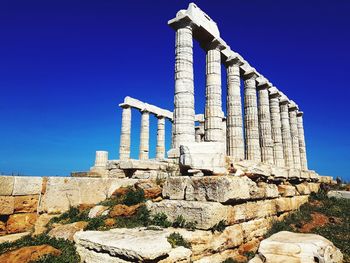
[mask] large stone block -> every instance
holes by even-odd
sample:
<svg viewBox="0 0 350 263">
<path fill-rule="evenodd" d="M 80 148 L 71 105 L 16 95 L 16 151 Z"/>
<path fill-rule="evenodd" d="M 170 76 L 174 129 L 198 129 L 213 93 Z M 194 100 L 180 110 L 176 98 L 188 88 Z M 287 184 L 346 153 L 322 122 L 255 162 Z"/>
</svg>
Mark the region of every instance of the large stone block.
<svg viewBox="0 0 350 263">
<path fill-rule="evenodd" d="M 13 191 L 14 183 L 14 176 L 0 176 L 0 196 L 12 195 Z"/>
<path fill-rule="evenodd" d="M 273 221 L 274 217 L 269 217 L 265 218 L 257 219 L 242 223 L 241 224 L 243 232 L 244 242 L 250 241 L 254 238 L 262 237 L 263 236 L 267 233 L 271 226 Z"/>
<path fill-rule="evenodd" d="M 235 174 L 240 175 L 245 175 L 249 177 L 260 177 L 258 176 L 265 177 L 270 177 L 272 174 L 271 165 L 250 160 L 241 160 L 243 161 L 235 162 L 232 167 L 236 170 Z"/>
<path fill-rule="evenodd" d="M 308 195 L 312 192 L 310 188 L 310 184 L 306 182 L 300 184 L 298 184 L 295 186 L 297 190 L 300 195 Z"/>
<path fill-rule="evenodd" d="M 31 213 L 36 212 L 38 207 L 39 195 L 25 195 L 23 196 L 15 196 L 14 199 L 14 212 L 17 213 Z"/>
<path fill-rule="evenodd" d="M 162 192 L 163 198 L 168 198 L 174 200 L 183 200 L 185 199 L 186 189 L 190 184 L 190 177 L 184 176 L 176 176 L 172 177 L 168 177 L 165 182 L 163 188 Z"/>
<path fill-rule="evenodd" d="M 264 262 L 275 263 L 286 262 L 297 263 L 302 262 L 302 263 L 325 262 L 339 263 L 343 262 L 343 256 L 339 249 L 336 248 L 332 242 L 321 236 L 313 234 L 294 233 L 286 231 L 281 231 L 262 241 L 260 244 L 258 252 L 259 253 L 259 257 L 264 258 Z"/>
<path fill-rule="evenodd" d="M 14 197 L 12 196 L 0 196 L 0 215 L 9 215 L 14 213 Z"/>
<path fill-rule="evenodd" d="M 10 215 L 9 219 L 7 221 L 7 226 L 6 224 L 7 232 L 10 234 L 23 232 L 30 231 L 34 228 L 35 223 L 37 219 L 37 214 L 35 213 L 25 213 L 21 214 L 16 214 Z"/>
<path fill-rule="evenodd" d="M 330 198 L 334 197 L 333 198 L 341 199 L 340 198 L 346 199 L 350 199 L 350 191 L 329 191 L 327 194 L 328 197 Z"/>
<path fill-rule="evenodd" d="M 14 196 L 19 195 L 31 195 L 40 194 L 42 189 L 42 177 L 32 177 L 16 176 L 14 180 L 14 185 L 13 194 Z"/>
<path fill-rule="evenodd" d="M 278 188 L 279 194 L 283 197 L 291 197 L 297 195 L 297 192 L 295 187 L 291 185 L 283 184 L 279 185 L 278 184 Z"/>
<path fill-rule="evenodd" d="M 180 146 L 180 167 L 184 170 L 199 170 L 206 174 L 227 174 L 226 153 L 225 147 L 223 143 L 217 142 L 202 142 L 198 143 L 189 143 Z"/>
<path fill-rule="evenodd" d="M 138 181 L 134 179 L 104 178 L 93 178 L 53 177 L 49 177 L 46 186 L 46 192 L 42 197 L 42 201 L 40 205 L 40 211 L 50 213 L 60 213 L 68 210 L 70 206 L 76 206 L 80 204 L 95 204 L 111 196 L 114 191 L 119 188 L 125 186 L 133 185 Z"/>
<path fill-rule="evenodd" d="M 286 212 L 298 209 L 300 206 L 308 201 L 308 196 L 297 196 L 293 197 L 284 197 L 276 199 L 276 204 L 277 212 L 281 213 L 282 212 Z"/>
<path fill-rule="evenodd" d="M 147 202 L 147 206 L 153 215 L 159 213 L 165 213 L 170 221 L 174 221 L 178 216 L 182 215 L 186 222 L 197 222 L 196 228 L 206 230 L 211 228 L 222 220 L 225 221 L 227 220 L 229 211 L 228 209 L 229 207 L 216 202 L 203 202 L 195 201 L 173 200 L 164 200 L 157 203 Z"/>
</svg>

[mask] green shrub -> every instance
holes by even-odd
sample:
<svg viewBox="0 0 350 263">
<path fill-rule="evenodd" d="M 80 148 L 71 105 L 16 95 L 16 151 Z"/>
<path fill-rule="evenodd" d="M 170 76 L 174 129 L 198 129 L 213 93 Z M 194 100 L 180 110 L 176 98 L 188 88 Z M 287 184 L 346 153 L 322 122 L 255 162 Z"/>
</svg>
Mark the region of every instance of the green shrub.
<svg viewBox="0 0 350 263">
<path fill-rule="evenodd" d="M 123 202 L 125 205 L 130 206 L 135 205 L 146 201 L 145 200 L 144 192 L 142 189 L 138 189 L 134 190 L 135 189 L 130 188 L 125 195 Z"/>
<path fill-rule="evenodd" d="M 162 227 L 167 228 L 171 226 L 172 226 L 172 224 L 171 222 L 167 220 L 167 215 L 163 213 L 158 213 L 154 215 L 151 221 L 151 224 L 154 225 Z"/>
<path fill-rule="evenodd" d="M 213 226 L 211 230 L 212 230 L 212 232 L 218 231 L 219 232 L 223 232 L 225 229 L 227 225 L 226 221 L 225 220 L 221 220 L 220 222 Z"/>
<path fill-rule="evenodd" d="M 142 206 L 137 210 L 136 214 L 130 217 L 117 217 L 116 227 L 121 228 L 134 228 L 138 227 L 147 226 L 150 224 L 150 213 L 148 209 L 144 206 Z"/>
<path fill-rule="evenodd" d="M 76 222 L 81 221 L 87 221 L 89 220 L 88 215 L 89 210 L 82 211 L 78 211 L 80 210 L 76 207 L 70 207 L 69 210 L 60 215 L 60 216 L 52 218 L 49 222 L 48 225 L 48 226 L 50 229 L 53 223 L 58 223 L 67 224 Z"/>
<path fill-rule="evenodd" d="M 181 215 L 177 216 L 177 217 L 173 223 L 172 226 L 176 228 L 184 228 L 186 224 L 186 220 L 184 219 L 182 215 Z"/>
<path fill-rule="evenodd" d="M 107 216 L 98 216 L 100 217 L 90 218 L 87 226 L 85 230 L 107 230 L 104 228 L 105 226 L 104 220 L 107 219 Z"/>
<path fill-rule="evenodd" d="M 180 246 L 182 246 L 186 248 L 191 248 L 191 247 L 190 243 L 185 240 L 182 235 L 176 232 L 171 234 L 170 234 L 167 239 L 169 243 L 170 243 L 173 248 Z"/>
<path fill-rule="evenodd" d="M 237 263 L 237 261 L 232 258 L 229 258 L 223 261 L 221 262 L 224 263 Z"/>
<path fill-rule="evenodd" d="M 197 224 L 196 220 L 195 222 L 186 222 L 184 227 L 188 230 L 193 231 L 196 229 Z"/>
</svg>

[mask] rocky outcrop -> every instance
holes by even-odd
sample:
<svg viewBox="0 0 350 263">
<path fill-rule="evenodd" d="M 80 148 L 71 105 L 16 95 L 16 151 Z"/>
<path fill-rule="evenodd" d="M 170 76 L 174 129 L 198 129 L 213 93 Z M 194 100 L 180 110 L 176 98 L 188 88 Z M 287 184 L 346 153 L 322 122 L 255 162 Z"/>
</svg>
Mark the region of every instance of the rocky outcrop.
<svg viewBox="0 0 350 263">
<path fill-rule="evenodd" d="M 48 234 L 51 237 L 57 238 L 61 238 L 67 240 L 73 241 L 73 238 L 74 234 L 85 229 L 88 224 L 89 223 L 82 221 L 64 225 L 59 225 L 53 228 Z"/>
<path fill-rule="evenodd" d="M 23 232 L 30 231 L 34 228 L 35 223 L 37 219 L 37 214 L 35 213 L 25 213 L 21 214 L 15 214 L 11 215 L 7 221 L 6 228 L 8 233 L 10 234 Z"/>
<path fill-rule="evenodd" d="M 47 245 L 41 245 L 39 246 L 33 246 L 23 247 L 0 255 L 0 262 L 5 263 L 27 263 L 35 261 L 45 256 L 50 255 L 59 256 L 61 253 L 61 251 L 51 246 Z"/>
<path fill-rule="evenodd" d="M 109 207 L 107 206 L 97 205 L 90 209 L 88 216 L 90 218 L 95 218 L 99 216 L 108 215 L 109 211 Z"/>
<path fill-rule="evenodd" d="M 262 262 L 270 263 L 291 262 L 295 262 L 312 263 L 316 262 L 333 263 L 341 263 L 343 259 L 342 252 L 334 246 L 332 242 L 321 236 L 313 234 L 302 234 L 285 231 L 281 231 L 262 241 L 260 244 L 258 251 L 258 255 L 255 259 L 250 261 L 250 263 L 259 262 L 259 257 Z"/>
<path fill-rule="evenodd" d="M 329 191 L 327 194 L 327 195 L 330 199 L 332 197 L 337 198 L 350 199 L 350 191 Z"/>
<path fill-rule="evenodd" d="M 111 217 L 115 217 L 122 216 L 129 217 L 135 214 L 140 206 L 141 206 L 141 204 L 137 204 L 137 205 L 130 206 L 119 204 L 113 207 L 109 213 L 109 214 Z"/>
</svg>

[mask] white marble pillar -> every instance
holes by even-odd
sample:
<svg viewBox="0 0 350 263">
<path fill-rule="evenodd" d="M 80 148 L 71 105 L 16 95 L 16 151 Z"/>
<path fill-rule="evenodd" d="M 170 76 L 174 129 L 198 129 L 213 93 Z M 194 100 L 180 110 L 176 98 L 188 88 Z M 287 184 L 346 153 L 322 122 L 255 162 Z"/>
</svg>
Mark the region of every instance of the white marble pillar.
<svg viewBox="0 0 350 263">
<path fill-rule="evenodd" d="M 128 105 L 122 104 L 120 105 L 123 109 L 122 116 L 122 122 L 121 131 L 120 142 L 119 155 L 120 160 L 130 159 L 130 145 L 131 125 L 131 107 Z"/>
<path fill-rule="evenodd" d="M 299 140 L 299 146 L 301 165 L 301 169 L 304 170 L 308 170 L 307 158 L 306 151 L 306 147 L 304 131 L 303 120 L 303 113 L 302 111 L 298 111 L 297 114 L 297 121 Z"/>
<path fill-rule="evenodd" d="M 102 168 L 106 167 L 108 160 L 108 152 L 106 151 L 96 151 L 95 163 L 94 167 L 97 168 Z"/>
<path fill-rule="evenodd" d="M 192 27 L 190 23 L 185 24 L 181 23 L 177 26 L 176 33 L 175 62 L 175 87 L 174 106 L 173 145 L 175 149 L 178 149 L 180 145 L 195 141 L 195 120 L 194 97 L 194 87 L 193 64 L 193 50 Z"/>
<path fill-rule="evenodd" d="M 156 154 L 156 158 L 159 159 L 164 159 L 165 155 L 165 118 L 162 116 L 157 116 L 158 120 L 157 131 L 157 139 Z"/>
<path fill-rule="evenodd" d="M 227 118 L 226 122 L 227 128 L 227 155 L 232 157 L 236 161 L 244 159 L 244 138 L 243 131 L 242 108 L 241 100 L 240 73 L 240 67 L 241 63 L 238 58 L 234 57 L 229 57 L 226 62 L 227 74 Z"/>
<path fill-rule="evenodd" d="M 281 94 L 280 101 L 281 124 L 282 134 L 283 149 L 285 162 L 285 166 L 289 168 L 294 168 L 293 152 L 292 147 L 292 141 L 291 136 L 290 125 L 288 109 L 289 100 L 288 99 L 284 94 Z"/>
<path fill-rule="evenodd" d="M 143 112 L 142 110 L 141 123 L 140 142 L 139 155 L 139 159 L 141 160 L 145 160 L 149 159 L 149 112 L 144 110 Z"/>
<path fill-rule="evenodd" d="M 289 105 L 289 111 L 290 127 L 291 131 L 292 147 L 293 156 L 294 168 L 299 169 L 301 169 L 300 156 L 299 143 L 299 139 L 297 123 L 297 112 L 298 108 L 296 104 L 292 101 Z"/>
<path fill-rule="evenodd" d="M 274 160 L 274 164 L 279 167 L 284 167 L 285 165 L 284 155 L 283 150 L 282 136 L 281 129 L 281 118 L 279 100 L 280 95 L 275 87 L 273 87 L 269 89 L 269 95 L 271 122 L 272 133 L 273 147 Z"/>
<path fill-rule="evenodd" d="M 207 51 L 206 56 L 206 95 L 205 118 L 205 141 L 214 142 L 222 142 L 225 140 L 222 136 L 222 120 L 223 116 L 222 107 L 222 101 L 221 78 L 221 54 L 220 50 L 224 47 L 217 41 L 215 40 L 205 47 Z"/>
<path fill-rule="evenodd" d="M 270 164 L 274 164 L 273 145 L 272 135 L 271 120 L 270 112 L 269 97 L 268 89 L 270 85 L 264 81 L 265 82 L 261 82 L 261 85 L 258 85 L 258 94 L 259 98 L 258 103 L 259 128 L 260 134 L 260 138 L 261 154 L 262 162 Z"/>
<path fill-rule="evenodd" d="M 258 110 L 257 105 L 256 80 L 258 76 L 254 71 L 249 71 L 244 74 L 244 117 L 245 139 L 245 143 L 246 141 L 245 147 L 246 151 L 245 152 L 246 159 L 251 160 L 258 162 L 261 162 L 261 152 L 259 138 Z"/>
</svg>

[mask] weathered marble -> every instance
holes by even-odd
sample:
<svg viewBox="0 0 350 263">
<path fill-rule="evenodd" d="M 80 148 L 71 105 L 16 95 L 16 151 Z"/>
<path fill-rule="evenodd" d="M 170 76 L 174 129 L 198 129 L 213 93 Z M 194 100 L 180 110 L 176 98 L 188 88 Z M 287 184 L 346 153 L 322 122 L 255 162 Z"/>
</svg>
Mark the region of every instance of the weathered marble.
<svg viewBox="0 0 350 263">
<path fill-rule="evenodd" d="M 301 160 L 300 156 L 299 139 L 298 129 L 297 122 L 297 112 L 298 108 L 296 104 L 292 101 L 291 101 L 289 105 L 289 111 L 290 127 L 291 131 L 292 147 L 293 156 L 294 168 L 299 169 L 301 169 Z"/>
<path fill-rule="evenodd" d="M 165 118 L 162 116 L 158 116 L 157 135 L 157 139 L 156 154 L 156 158 L 159 159 L 164 159 L 165 155 Z"/>
<path fill-rule="evenodd" d="M 147 111 L 142 111 L 141 122 L 140 140 L 139 153 L 139 159 L 144 160 L 150 159 L 149 158 L 149 112 Z"/>
<path fill-rule="evenodd" d="M 303 120 L 303 112 L 299 111 L 297 113 L 297 124 L 298 132 L 299 138 L 298 136 L 299 141 L 299 145 L 300 159 L 301 169 L 306 170 L 308 169 L 307 158 L 306 151 L 306 147 L 304 131 Z"/>
<path fill-rule="evenodd" d="M 255 161 L 260 163 L 261 159 L 261 153 L 259 137 L 258 109 L 257 106 L 256 81 L 257 75 L 252 69 L 246 72 L 244 76 L 244 117 L 245 139 L 246 144 L 245 147 L 245 151 L 246 159 Z"/>
<path fill-rule="evenodd" d="M 131 131 L 131 107 L 127 105 L 119 105 L 123 108 L 122 119 L 122 124 L 121 129 L 120 144 L 119 153 L 120 157 L 118 157 L 122 160 L 131 158 L 130 157 Z"/>
<path fill-rule="evenodd" d="M 294 166 L 292 143 L 290 127 L 290 123 L 288 109 L 288 105 L 289 101 L 287 97 L 282 93 L 281 92 L 280 103 L 281 122 L 282 134 L 283 150 L 284 154 L 285 164 L 286 167 L 293 168 Z"/>
<path fill-rule="evenodd" d="M 106 151 L 96 151 L 95 165 L 93 166 L 96 168 L 105 168 L 107 164 L 108 160 L 108 152 Z"/>
<path fill-rule="evenodd" d="M 227 76 L 227 100 L 226 104 L 227 108 L 227 119 L 226 123 L 227 129 L 227 155 L 232 157 L 236 161 L 244 159 L 244 138 L 243 131 L 242 108 L 241 102 L 240 79 L 240 65 L 242 64 L 237 57 L 231 57 L 226 60 Z"/>
</svg>

